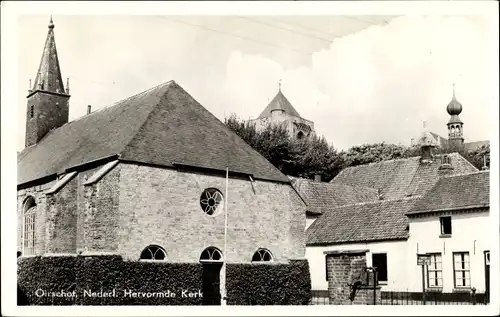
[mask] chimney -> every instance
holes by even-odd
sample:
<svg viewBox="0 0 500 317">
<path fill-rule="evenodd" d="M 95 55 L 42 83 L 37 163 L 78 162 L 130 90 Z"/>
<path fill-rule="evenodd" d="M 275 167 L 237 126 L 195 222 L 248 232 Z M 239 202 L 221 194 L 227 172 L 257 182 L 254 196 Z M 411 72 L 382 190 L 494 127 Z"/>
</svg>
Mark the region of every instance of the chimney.
<svg viewBox="0 0 500 317">
<path fill-rule="evenodd" d="M 314 177 L 315 182 L 321 182 L 321 174 L 316 174 Z"/>
<path fill-rule="evenodd" d="M 88 105 L 87 108 L 87 115 L 91 113 L 91 105 Z"/>
<path fill-rule="evenodd" d="M 32 82 L 30 78 L 29 81 L 29 86 L 28 93 L 30 94 L 32 91 Z"/>
<path fill-rule="evenodd" d="M 484 155 L 483 158 L 483 165 L 482 170 L 488 170 L 488 167 L 486 161 L 486 155 Z"/>
<path fill-rule="evenodd" d="M 438 169 L 439 176 L 440 175 L 450 174 L 454 169 L 454 168 L 451 164 L 451 160 L 449 156 L 445 154 L 441 157 L 441 164 Z"/>
<path fill-rule="evenodd" d="M 69 95 L 69 78 L 67 78 L 66 90 L 66 94 Z"/>
<path fill-rule="evenodd" d="M 434 148 L 431 146 L 430 146 L 425 145 L 421 146 L 421 162 L 431 162 L 433 158 L 432 148 Z"/>
<path fill-rule="evenodd" d="M 381 189 L 379 187 L 377 190 L 377 195 L 379 200 L 383 200 L 384 198 L 384 196 Z"/>
</svg>

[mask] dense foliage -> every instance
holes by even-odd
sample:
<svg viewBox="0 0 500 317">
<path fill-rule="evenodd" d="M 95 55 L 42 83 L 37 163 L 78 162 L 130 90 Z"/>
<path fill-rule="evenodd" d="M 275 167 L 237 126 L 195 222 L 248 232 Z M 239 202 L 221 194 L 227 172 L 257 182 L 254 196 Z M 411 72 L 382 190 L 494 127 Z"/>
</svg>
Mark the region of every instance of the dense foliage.
<svg viewBox="0 0 500 317">
<path fill-rule="evenodd" d="M 309 267 L 307 260 L 294 260 L 287 264 L 236 264 L 228 265 L 227 270 L 227 301 L 228 305 L 308 305 L 311 299 L 311 285 Z"/>
<path fill-rule="evenodd" d="M 34 257 L 18 259 L 18 293 L 25 296 L 28 305 L 201 305 L 203 299 L 199 297 L 182 297 L 182 289 L 194 293 L 202 288 L 202 268 L 200 263 L 176 263 L 123 261 L 120 256 L 55 256 L 51 257 Z M 149 293 L 164 293 L 169 291 L 176 294 L 175 298 L 162 295 L 148 297 L 143 295 Z M 77 296 L 70 296 L 73 292 Z"/>
<path fill-rule="evenodd" d="M 420 148 L 416 146 L 395 145 L 385 143 L 365 144 L 354 146 L 345 151 L 338 151 L 322 137 L 305 138 L 299 140 L 290 138 L 285 127 L 278 125 L 270 125 L 259 131 L 250 123 L 239 119 L 234 114 L 225 119 L 225 124 L 285 174 L 290 176 L 312 178 L 316 175 L 321 175 L 324 181 L 329 181 L 339 173 L 342 169 L 347 167 L 394 159 L 406 158 L 420 155 Z M 488 144 L 474 151 L 470 152 L 463 149 L 448 148 L 442 149 L 438 152 L 445 153 L 458 152 L 480 170 L 484 164 L 484 157 L 486 157 L 487 166 L 489 166 L 489 157 L 490 149 Z"/>
<path fill-rule="evenodd" d="M 203 297 L 195 296 L 203 287 L 203 266 L 199 263 L 179 263 L 132 261 L 125 261 L 119 256 L 51 256 L 22 258 L 18 258 L 18 289 L 19 305 L 202 305 Z M 227 281 L 228 305 L 275 304 L 299 305 L 308 303 L 311 297 L 311 289 L 309 268 L 307 260 L 296 260 L 286 264 L 227 264 Z M 169 293 L 175 293 L 175 297 L 168 296 Z M 148 295 L 161 293 L 165 295 Z"/>
</svg>

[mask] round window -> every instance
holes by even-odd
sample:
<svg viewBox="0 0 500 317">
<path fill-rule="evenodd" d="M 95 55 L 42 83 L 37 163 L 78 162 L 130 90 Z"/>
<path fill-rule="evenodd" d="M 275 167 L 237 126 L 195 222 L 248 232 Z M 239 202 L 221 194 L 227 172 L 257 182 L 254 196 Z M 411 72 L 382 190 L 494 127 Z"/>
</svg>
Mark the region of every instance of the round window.
<svg viewBox="0 0 500 317">
<path fill-rule="evenodd" d="M 200 198 L 200 204 L 203 211 L 210 216 L 214 216 L 220 213 L 223 209 L 223 197 L 222 193 L 218 190 L 214 188 L 209 188 L 204 190 Z"/>
</svg>

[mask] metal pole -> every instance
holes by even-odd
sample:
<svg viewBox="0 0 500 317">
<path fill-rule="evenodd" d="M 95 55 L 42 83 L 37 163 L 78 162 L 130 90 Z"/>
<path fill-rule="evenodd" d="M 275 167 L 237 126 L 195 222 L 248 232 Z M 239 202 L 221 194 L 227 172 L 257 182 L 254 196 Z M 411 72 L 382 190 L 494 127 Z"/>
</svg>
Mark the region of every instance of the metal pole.
<svg viewBox="0 0 500 317">
<path fill-rule="evenodd" d="M 226 178 L 225 199 L 225 204 L 224 231 L 224 254 L 223 269 L 222 267 L 223 273 L 223 283 L 222 302 L 222 306 L 226 306 L 226 299 L 227 295 L 226 284 L 226 273 L 227 251 L 227 227 L 228 205 L 228 166 L 226 169 Z"/>
<path fill-rule="evenodd" d="M 422 265 L 422 295 L 423 305 L 426 305 L 426 301 L 425 284 L 425 270 L 424 266 L 426 265 Z"/>
</svg>

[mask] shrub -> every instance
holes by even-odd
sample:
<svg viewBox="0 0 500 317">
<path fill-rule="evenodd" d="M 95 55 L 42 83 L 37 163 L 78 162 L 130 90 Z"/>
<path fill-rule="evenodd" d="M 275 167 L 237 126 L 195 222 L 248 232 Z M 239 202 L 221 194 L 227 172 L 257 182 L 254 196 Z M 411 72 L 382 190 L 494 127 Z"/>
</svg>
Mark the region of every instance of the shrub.
<svg viewBox="0 0 500 317">
<path fill-rule="evenodd" d="M 311 298 L 311 285 L 309 267 L 307 260 L 294 260 L 287 264 L 275 264 L 271 263 L 261 264 L 254 263 L 250 264 L 227 264 L 227 301 L 228 305 L 308 305 Z"/>
<path fill-rule="evenodd" d="M 123 261 L 121 256 L 110 256 L 51 256 L 23 258 L 18 259 L 18 294 L 25 295 L 24 301 L 31 305 L 200 305 L 204 302 L 202 297 L 182 297 L 182 290 L 195 293 L 202 289 L 202 265 L 197 263 L 137 262 Z M 309 267 L 306 259 L 285 264 L 227 264 L 227 288 L 229 305 L 307 305 L 311 297 Z M 76 294 L 76 296 L 61 296 L 62 292 L 69 294 Z M 43 291 L 45 296 L 37 296 Z M 175 297 L 167 295 L 174 293 Z"/>
</svg>

